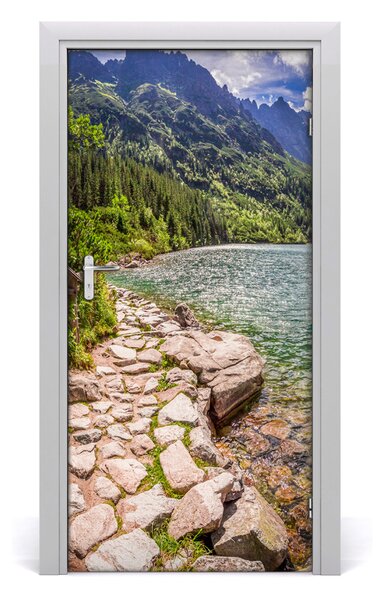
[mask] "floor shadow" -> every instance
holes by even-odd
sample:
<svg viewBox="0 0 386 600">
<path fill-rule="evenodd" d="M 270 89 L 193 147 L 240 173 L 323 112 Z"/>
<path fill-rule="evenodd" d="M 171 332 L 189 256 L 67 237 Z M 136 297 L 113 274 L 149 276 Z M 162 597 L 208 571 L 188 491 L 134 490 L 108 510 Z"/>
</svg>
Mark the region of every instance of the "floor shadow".
<svg viewBox="0 0 386 600">
<path fill-rule="evenodd" d="M 368 561 L 371 557 L 372 551 L 372 521 L 369 519 L 353 518 L 344 517 L 341 522 L 341 570 L 343 574 L 358 568 Z"/>
<path fill-rule="evenodd" d="M 12 541 L 14 562 L 24 569 L 37 573 L 39 573 L 39 519 L 35 517 L 16 518 L 13 523 L 13 532 Z"/>
</svg>

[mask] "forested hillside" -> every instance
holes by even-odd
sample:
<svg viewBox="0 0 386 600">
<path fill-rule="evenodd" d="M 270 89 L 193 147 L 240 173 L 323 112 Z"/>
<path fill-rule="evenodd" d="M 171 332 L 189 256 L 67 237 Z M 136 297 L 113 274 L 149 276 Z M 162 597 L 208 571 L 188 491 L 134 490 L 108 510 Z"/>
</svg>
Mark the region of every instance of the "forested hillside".
<svg viewBox="0 0 386 600">
<path fill-rule="evenodd" d="M 109 61 L 104 65 L 88 51 L 71 51 L 69 55 L 68 170 L 69 220 L 69 265 L 76 270 L 81 270 L 84 255 L 92 254 L 96 262 L 103 263 L 131 253 L 150 258 L 157 254 L 191 247 L 234 242 L 304 243 L 311 240 L 311 168 L 287 153 L 271 132 L 261 126 L 227 89 L 219 87 L 209 72 L 179 52 L 166 53 L 157 51 L 127 52 L 124 61 Z M 85 349 L 113 330 L 115 321 L 105 286 L 101 285 L 93 308 L 81 301 L 78 316 L 83 337 L 78 344 L 70 333 L 70 357 L 74 364 L 87 364 Z"/>
</svg>

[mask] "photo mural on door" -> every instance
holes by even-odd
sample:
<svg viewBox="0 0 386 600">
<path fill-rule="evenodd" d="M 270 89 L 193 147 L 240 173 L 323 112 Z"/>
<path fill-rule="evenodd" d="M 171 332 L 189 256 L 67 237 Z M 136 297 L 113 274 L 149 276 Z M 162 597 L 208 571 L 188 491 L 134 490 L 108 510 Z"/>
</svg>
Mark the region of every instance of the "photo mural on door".
<svg viewBox="0 0 386 600">
<path fill-rule="evenodd" d="M 312 338 L 312 209 L 310 120 L 312 111 L 312 52 L 303 50 L 69 50 L 68 55 L 68 268 L 69 294 L 68 349 L 69 366 L 68 567 L 70 571 L 309 571 L 312 567 L 312 525 L 309 510 L 311 496 Z"/>
</svg>

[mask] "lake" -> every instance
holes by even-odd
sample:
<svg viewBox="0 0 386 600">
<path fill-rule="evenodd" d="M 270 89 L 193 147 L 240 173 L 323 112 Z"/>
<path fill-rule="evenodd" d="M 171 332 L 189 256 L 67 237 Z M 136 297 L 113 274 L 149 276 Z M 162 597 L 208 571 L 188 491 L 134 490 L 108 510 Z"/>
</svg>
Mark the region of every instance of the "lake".
<svg viewBox="0 0 386 600">
<path fill-rule="evenodd" d="M 312 247 L 307 245 L 240 244 L 198 248 L 158 256 L 145 267 L 126 270 L 109 276 L 109 281 L 120 287 L 125 287 L 151 299 L 161 306 L 174 310 L 177 303 L 186 302 L 194 311 L 198 318 L 210 325 L 247 335 L 266 362 L 264 373 L 265 383 L 259 398 L 245 406 L 235 418 L 218 432 L 217 445 L 223 453 L 239 463 L 250 480 L 276 509 L 285 521 L 289 537 L 289 562 L 285 569 L 296 570 L 311 570 L 312 542 L 312 525 L 308 513 L 308 502 L 312 489 L 312 378 Z"/>
<path fill-rule="evenodd" d="M 305 245 L 282 245 L 259 244 L 255 245 L 227 245 L 192 249 L 159 256 L 146 266 L 121 272 L 113 276 L 114 283 L 153 298 L 157 303 L 173 307 L 179 302 L 185 302 L 193 309 L 197 316 L 212 325 L 241 333 L 249 337 L 259 353 L 266 359 L 265 378 L 272 401 L 310 401 L 311 393 L 312 325 L 312 248 Z"/>
</svg>

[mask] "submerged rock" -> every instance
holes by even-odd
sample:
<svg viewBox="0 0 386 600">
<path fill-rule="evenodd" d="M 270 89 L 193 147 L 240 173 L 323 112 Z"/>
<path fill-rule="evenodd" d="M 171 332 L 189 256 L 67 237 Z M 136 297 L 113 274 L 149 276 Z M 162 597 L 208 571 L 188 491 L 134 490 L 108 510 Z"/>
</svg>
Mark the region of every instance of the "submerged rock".
<svg viewBox="0 0 386 600">
<path fill-rule="evenodd" d="M 237 501 L 226 504 L 223 519 L 220 528 L 212 534 L 212 540 L 216 555 L 239 557 L 251 561 L 262 561 L 266 570 L 271 571 L 277 569 L 283 562 L 287 554 L 288 538 L 283 521 L 255 488 L 251 487 L 246 487 L 242 495 Z"/>
</svg>

